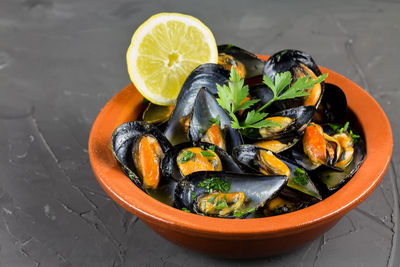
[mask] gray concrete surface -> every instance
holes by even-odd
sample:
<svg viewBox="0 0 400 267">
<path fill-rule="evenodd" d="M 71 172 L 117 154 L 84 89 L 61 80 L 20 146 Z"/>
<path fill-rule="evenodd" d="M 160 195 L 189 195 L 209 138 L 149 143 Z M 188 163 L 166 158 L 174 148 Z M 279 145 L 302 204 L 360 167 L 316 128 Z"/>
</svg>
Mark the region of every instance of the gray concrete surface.
<svg viewBox="0 0 400 267">
<path fill-rule="evenodd" d="M 396 0 L 376 1 L 232 1 L 200 1 L 64 0 L 1 0 L 0 5 L 0 238 L 0 266 L 297 266 L 399 266 L 399 160 L 400 71 L 400 2 Z M 124 211 L 103 192 L 92 174 L 88 159 L 87 142 L 91 125 L 103 105 L 130 81 L 126 70 L 125 55 L 131 36 L 137 27 L 152 14 L 165 11 L 186 13 L 197 17 L 210 27 L 219 43 L 234 43 L 256 53 L 270 54 L 284 48 L 297 48 L 311 53 L 318 63 L 345 75 L 367 90 L 382 106 L 390 119 L 394 133 L 394 152 L 391 165 L 382 183 L 370 198 L 346 216 L 331 230 L 315 241 L 290 253 L 266 259 L 233 261 L 210 258 L 176 246 L 160 238 L 134 216 Z"/>
</svg>

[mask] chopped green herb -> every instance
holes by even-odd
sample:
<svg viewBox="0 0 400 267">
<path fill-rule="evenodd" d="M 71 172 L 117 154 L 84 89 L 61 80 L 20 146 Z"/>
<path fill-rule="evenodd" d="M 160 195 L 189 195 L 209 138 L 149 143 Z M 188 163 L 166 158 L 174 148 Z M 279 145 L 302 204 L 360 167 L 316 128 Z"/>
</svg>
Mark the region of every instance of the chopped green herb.
<svg viewBox="0 0 400 267">
<path fill-rule="evenodd" d="M 296 184 L 303 185 L 307 185 L 308 183 L 308 178 L 305 171 L 303 169 L 297 168 L 296 169 L 294 174 L 295 176 L 293 180 Z"/>
<path fill-rule="evenodd" d="M 212 144 L 209 148 L 209 150 L 215 152 L 215 146 L 213 145 Z"/>
<path fill-rule="evenodd" d="M 207 157 L 214 157 L 214 154 L 210 152 L 206 151 L 202 151 L 200 152 L 202 156 Z"/>
<path fill-rule="evenodd" d="M 184 207 L 180 210 L 190 213 L 192 212 L 188 209 Z"/>
<path fill-rule="evenodd" d="M 195 197 L 196 197 L 195 192 L 193 192 L 191 193 L 192 197 L 192 201 L 194 201 Z"/>
<path fill-rule="evenodd" d="M 335 132 L 339 132 L 339 130 L 341 127 L 340 126 L 336 124 L 328 123 L 328 124 Z"/>
<path fill-rule="evenodd" d="M 351 129 L 349 133 L 355 143 L 360 137 L 360 135 L 354 134 Z"/>
<path fill-rule="evenodd" d="M 217 196 L 217 194 L 213 196 L 208 200 L 207 201 L 207 202 L 212 203 L 214 202 Z"/>
<path fill-rule="evenodd" d="M 346 122 L 344 126 L 340 131 L 341 133 L 345 131 L 347 132 L 348 131 L 349 123 L 350 122 Z"/>
<path fill-rule="evenodd" d="M 250 208 L 240 211 L 235 211 L 233 215 L 233 216 L 237 217 L 241 217 L 245 214 L 249 213 L 253 213 L 255 212 L 255 208 L 253 207 L 254 208 Z"/>
<path fill-rule="evenodd" d="M 233 47 L 235 45 L 231 44 L 228 44 L 225 49 L 226 50 L 227 50 Z"/>
<path fill-rule="evenodd" d="M 201 202 L 201 209 L 206 215 L 206 208 L 205 210 L 206 206 L 206 204 L 203 200 L 203 202 Z"/>
<path fill-rule="evenodd" d="M 277 215 L 279 215 L 283 213 L 281 209 L 277 207 L 274 209 L 274 214 Z"/>
<path fill-rule="evenodd" d="M 185 151 L 184 151 L 180 159 L 179 158 L 179 163 L 184 163 L 190 160 L 191 159 L 195 160 L 195 153 L 191 152 L 193 151 L 187 150 Z"/>
<path fill-rule="evenodd" d="M 217 210 L 221 210 L 227 207 L 228 207 L 226 196 L 224 195 L 223 197 L 218 199 L 215 205 L 215 209 Z"/>
<path fill-rule="evenodd" d="M 203 182 L 198 183 L 198 186 L 204 188 L 210 192 L 214 191 L 219 191 L 225 193 L 229 191 L 230 189 L 230 184 L 227 182 L 219 178 L 208 178 L 202 181 Z"/>
<path fill-rule="evenodd" d="M 213 124 L 217 124 L 219 126 L 221 125 L 220 116 L 218 115 L 217 114 L 216 118 L 213 118 L 209 119 L 209 123 L 212 125 Z"/>
<path fill-rule="evenodd" d="M 279 61 L 281 56 L 282 56 L 287 53 L 287 50 L 285 50 L 275 56 L 276 60 Z"/>
<path fill-rule="evenodd" d="M 353 131 L 348 129 L 349 127 L 349 122 L 346 122 L 343 127 L 338 126 L 340 125 L 334 124 L 327 124 L 337 133 L 339 133 L 348 132 L 351 137 L 355 143 L 360 137 L 360 135 L 354 134 Z"/>
<path fill-rule="evenodd" d="M 199 131 L 199 134 L 203 135 L 207 132 L 203 129 L 199 129 L 198 133 Z"/>
</svg>

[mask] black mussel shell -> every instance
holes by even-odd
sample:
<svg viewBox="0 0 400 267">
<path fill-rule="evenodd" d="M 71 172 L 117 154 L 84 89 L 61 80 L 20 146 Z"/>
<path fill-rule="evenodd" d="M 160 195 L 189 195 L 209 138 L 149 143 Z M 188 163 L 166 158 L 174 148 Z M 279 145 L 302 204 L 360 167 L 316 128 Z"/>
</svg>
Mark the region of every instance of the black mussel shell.
<svg viewBox="0 0 400 267">
<path fill-rule="evenodd" d="M 196 142 L 200 141 L 205 132 L 206 132 L 213 122 L 217 121 L 222 132 L 226 143 L 226 151 L 231 154 L 233 147 L 243 144 L 243 140 L 241 135 L 239 131 L 232 128 L 231 125 L 231 118 L 223 109 L 218 103 L 213 95 L 206 90 L 208 89 L 202 88 L 197 96 L 194 107 L 192 117 L 190 122 L 189 131 L 189 138 L 191 142 Z"/>
<path fill-rule="evenodd" d="M 276 74 L 285 72 L 289 70 L 294 78 L 294 69 L 302 69 L 300 63 L 301 63 L 313 71 L 316 76 L 321 75 L 321 72 L 317 65 L 313 59 L 310 55 L 304 52 L 297 50 L 286 49 L 278 52 L 273 55 L 266 61 L 264 69 L 263 74 L 274 80 Z M 303 101 L 302 98 L 295 98 L 297 99 L 292 99 L 277 101 L 273 104 L 276 108 L 281 109 L 285 109 L 294 107 L 302 105 Z M 321 84 L 321 96 L 315 106 L 317 108 L 323 96 L 324 90 L 324 81 Z"/>
<path fill-rule="evenodd" d="M 318 123 L 322 122 L 327 123 L 342 123 L 344 119 L 347 112 L 347 100 L 345 95 L 343 91 L 337 86 L 329 83 L 325 83 L 325 88 L 323 96 L 321 102 L 320 106 L 318 108 L 313 120 Z"/>
<path fill-rule="evenodd" d="M 290 175 L 287 186 L 290 188 L 295 190 L 302 194 L 304 194 L 317 200 L 322 200 L 321 195 L 306 171 L 291 160 L 281 155 L 275 153 L 271 151 L 276 157 L 287 165 L 290 171 Z M 244 165 L 248 170 L 252 170 L 254 172 L 259 172 L 259 167 L 257 163 L 257 154 L 259 150 L 269 151 L 269 150 L 259 147 L 252 145 L 242 145 L 235 148 L 233 152 L 233 156 L 239 163 Z M 305 184 L 297 183 L 295 177 L 296 171 L 300 171 L 304 173 L 307 179 L 307 183 Z"/>
<path fill-rule="evenodd" d="M 191 74 L 186 79 L 178 96 L 176 105 L 170 118 L 167 128 L 164 133 L 168 140 L 174 145 L 188 141 L 187 136 L 180 122 L 181 118 L 189 115 L 192 113 L 195 100 L 197 95 L 201 88 L 205 88 L 212 94 L 217 95 L 217 84 L 222 85 L 228 83 L 230 72 L 221 65 L 210 63 L 205 64 L 201 65 L 191 72 Z"/>
<path fill-rule="evenodd" d="M 249 93 L 252 98 L 261 100 L 257 103 L 258 106 L 262 106 L 268 103 L 273 99 L 274 95 L 271 89 L 266 85 L 262 83 L 260 84 L 249 85 Z"/>
<path fill-rule="evenodd" d="M 175 206 L 180 209 L 185 208 L 195 213 L 201 214 L 197 206 L 198 198 L 209 194 L 206 188 L 199 186 L 199 183 L 208 178 L 219 178 L 229 183 L 230 184 L 230 188 L 229 192 L 243 192 L 245 195 L 248 202 L 245 208 L 247 210 L 254 208 L 255 210 L 264 206 L 266 202 L 275 197 L 287 182 L 287 177 L 279 175 L 271 175 L 271 176 L 252 174 L 244 174 L 224 172 L 197 172 L 187 176 L 186 179 L 181 181 L 175 191 Z M 244 212 L 239 218 L 244 218 L 251 212 Z M 231 215 L 230 216 L 226 216 L 223 218 L 237 218 Z"/>
<path fill-rule="evenodd" d="M 301 106 L 281 111 L 268 116 L 269 117 L 288 117 L 293 119 L 292 123 L 283 130 L 272 135 L 267 137 L 262 137 L 259 132 L 258 129 L 249 131 L 244 131 L 243 134 L 247 137 L 251 139 L 261 139 L 268 140 L 277 139 L 285 137 L 294 136 L 300 135 L 303 132 L 307 125 L 312 119 L 315 113 L 315 108 L 312 106 Z"/>
<path fill-rule="evenodd" d="M 326 187 L 331 193 L 334 192 L 343 186 L 358 170 L 362 164 L 365 158 L 366 154 L 366 145 L 362 137 L 359 137 L 355 142 L 353 146 L 354 149 L 353 158 L 349 165 L 344 168 L 343 170 L 341 169 L 336 170 L 331 168 L 325 168 L 317 169 L 311 174 L 321 180 Z M 328 125 L 326 123 L 325 125 L 321 125 L 326 133 L 332 135 L 336 132 Z M 349 127 L 348 130 L 355 131 Z"/>
<path fill-rule="evenodd" d="M 321 72 L 317 65 L 313 59 L 310 55 L 304 52 L 297 50 L 286 49 L 278 52 L 273 55 L 266 61 L 263 73 L 272 79 L 274 79 L 275 75 L 283 72 L 290 71 L 294 68 L 299 67 L 299 63 L 301 63 L 313 71 L 317 76 L 321 75 Z"/>
<path fill-rule="evenodd" d="M 166 154 L 172 147 L 172 146 L 162 133 L 158 129 L 156 126 L 140 121 L 131 121 L 133 122 L 128 122 L 121 125 L 114 130 L 111 140 L 111 146 L 114 157 L 118 161 L 126 175 L 141 189 L 153 197 L 167 204 L 171 205 L 173 201 L 171 192 L 175 191 L 176 182 L 162 177 L 156 190 L 148 189 L 144 189 L 141 179 L 137 174 L 132 155 L 132 150 L 138 139 L 140 137 L 144 135 L 151 135 L 155 137 L 159 143 L 162 150 Z"/>
<path fill-rule="evenodd" d="M 253 145 L 270 150 L 275 153 L 280 154 L 285 154 L 289 152 L 291 148 L 297 144 L 300 141 L 301 137 L 301 136 L 294 135 L 296 136 L 289 136 L 291 135 L 288 136 L 275 139 L 267 140 L 261 140 L 257 142 L 253 143 Z M 278 141 L 282 144 L 286 146 L 278 151 L 275 151 L 272 149 L 267 148 L 260 144 L 261 143 L 265 141 Z"/>
<path fill-rule="evenodd" d="M 220 55 L 222 53 L 230 55 L 235 59 L 242 63 L 245 67 L 246 71 L 246 75 L 245 78 L 251 78 L 262 75 L 263 73 L 264 66 L 265 62 L 257 57 L 256 55 L 250 52 L 238 47 L 231 44 L 226 44 L 222 45 L 218 45 L 218 51 Z"/>
<path fill-rule="evenodd" d="M 185 148 L 194 147 L 201 147 L 205 149 L 205 150 L 210 149 L 214 149 L 214 151 L 219 157 L 221 161 L 223 168 L 223 172 L 227 171 L 241 173 L 242 171 L 241 169 L 228 153 L 216 146 L 209 143 L 199 142 L 186 142 L 188 143 L 183 143 L 175 146 L 165 154 L 161 164 L 162 168 L 162 172 L 163 176 L 168 177 L 171 179 L 178 181 L 185 179 L 185 176 L 181 172 L 178 166 L 177 161 L 177 157 L 180 151 Z"/>
</svg>

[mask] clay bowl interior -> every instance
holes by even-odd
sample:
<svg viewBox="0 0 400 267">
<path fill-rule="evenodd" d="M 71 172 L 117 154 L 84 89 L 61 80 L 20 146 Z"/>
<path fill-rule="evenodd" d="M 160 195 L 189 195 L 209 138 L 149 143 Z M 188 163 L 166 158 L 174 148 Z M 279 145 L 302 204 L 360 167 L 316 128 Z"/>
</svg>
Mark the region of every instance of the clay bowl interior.
<svg viewBox="0 0 400 267">
<path fill-rule="evenodd" d="M 336 224 L 340 218 L 363 201 L 371 194 L 381 181 L 387 169 L 392 151 L 392 132 L 388 119 L 379 105 L 372 97 L 357 85 L 348 79 L 328 69 L 321 67 L 323 73 L 330 72 L 326 82 L 335 84 L 345 92 L 350 110 L 357 118 L 366 141 L 367 153 L 364 163 L 353 178 L 337 192 L 319 203 L 307 208 L 287 214 L 266 218 L 235 220 L 208 217 L 187 213 L 164 204 L 149 196 L 134 185 L 122 171 L 113 157 L 110 146 L 112 133 L 116 127 L 125 122 L 135 120 L 143 109 L 142 97 L 132 84 L 123 89 L 108 102 L 99 114 L 92 128 L 89 140 L 89 155 L 93 171 L 98 181 L 107 194 L 120 205 L 138 217 L 156 232 L 168 240 L 183 247 L 211 255 L 227 258 L 240 258 L 263 257 L 270 255 L 279 254 L 297 247 L 316 238 Z M 260 56 L 264 61 L 269 57 Z"/>
</svg>

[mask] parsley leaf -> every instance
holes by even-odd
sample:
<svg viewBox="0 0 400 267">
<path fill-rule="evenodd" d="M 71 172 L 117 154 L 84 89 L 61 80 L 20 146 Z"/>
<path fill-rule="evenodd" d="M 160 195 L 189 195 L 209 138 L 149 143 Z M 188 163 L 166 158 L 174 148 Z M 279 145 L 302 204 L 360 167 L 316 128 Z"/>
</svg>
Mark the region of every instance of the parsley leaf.
<svg viewBox="0 0 400 267">
<path fill-rule="evenodd" d="M 200 152 L 203 157 L 214 157 L 215 155 L 213 153 L 206 151 L 202 151 Z"/>
<path fill-rule="evenodd" d="M 228 86 L 226 85 L 221 86 L 217 84 L 218 94 L 217 102 L 221 107 L 227 111 L 231 118 L 231 128 L 242 130 L 250 128 L 261 128 L 266 127 L 279 126 L 279 124 L 269 121 L 265 121 L 269 113 L 262 112 L 264 109 L 276 101 L 299 97 L 306 96 L 308 95 L 307 90 L 311 88 L 316 84 L 324 81 L 328 74 L 326 74 L 319 76 L 314 80 L 308 76 L 297 79 L 295 83 L 291 86 L 292 80 L 292 76 L 290 72 L 277 73 L 274 78 L 275 82 L 267 76 L 262 77 L 265 84 L 273 91 L 273 98 L 263 106 L 257 110 L 252 110 L 248 112 L 244 121 L 240 122 L 235 113 L 240 110 L 244 110 L 248 109 L 261 100 L 255 99 L 245 100 L 249 93 L 249 89 L 247 85 L 244 85 L 244 79 L 241 79 L 239 74 L 236 69 L 232 66 Z"/>
<path fill-rule="evenodd" d="M 303 185 L 307 185 L 308 183 L 308 178 L 305 171 L 303 169 L 297 168 L 296 169 L 294 174 L 295 176 L 293 180 L 296 184 Z"/>
<path fill-rule="evenodd" d="M 179 163 L 184 163 L 190 160 L 191 159 L 195 160 L 195 158 L 196 154 L 189 150 L 185 150 L 187 151 L 184 151 L 180 159 L 179 158 Z"/>
<path fill-rule="evenodd" d="M 230 184 L 227 182 L 219 178 L 208 178 L 202 181 L 203 182 L 198 183 L 198 186 L 204 188 L 210 192 L 214 191 L 219 191 L 225 193 L 229 191 L 230 189 Z"/>
<path fill-rule="evenodd" d="M 255 212 L 255 208 L 253 207 L 254 208 L 250 208 L 240 211 L 235 211 L 233 215 L 235 217 L 241 217 L 245 214 L 249 213 L 253 213 Z"/>
<path fill-rule="evenodd" d="M 209 148 L 209 150 L 215 152 L 215 146 L 213 145 L 212 144 Z"/>
<path fill-rule="evenodd" d="M 192 200 L 194 200 L 196 196 L 194 191 L 193 193 L 192 191 L 191 196 L 192 194 Z"/>
<path fill-rule="evenodd" d="M 190 213 L 192 212 L 188 209 L 184 207 L 180 210 Z"/>
<path fill-rule="evenodd" d="M 216 203 L 214 208 L 217 210 L 221 210 L 227 207 L 228 207 L 226 196 L 224 194 L 224 196 L 217 199 Z"/>
<path fill-rule="evenodd" d="M 277 73 L 274 78 L 275 82 L 270 78 L 266 76 L 263 77 L 263 82 L 272 90 L 274 97 L 270 101 L 256 111 L 260 112 L 273 103 L 273 102 L 288 99 L 310 95 L 307 91 L 308 89 L 312 88 L 315 84 L 320 83 L 325 80 L 328 75 L 328 73 L 319 76 L 315 79 L 311 79 L 310 76 L 307 76 L 299 78 L 296 81 L 293 85 L 289 87 L 292 81 L 292 74 L 289 71 L 281 73 Z"/>
</svg>

